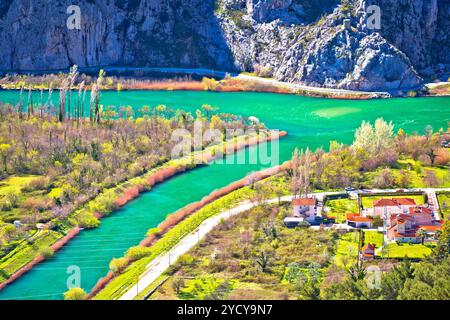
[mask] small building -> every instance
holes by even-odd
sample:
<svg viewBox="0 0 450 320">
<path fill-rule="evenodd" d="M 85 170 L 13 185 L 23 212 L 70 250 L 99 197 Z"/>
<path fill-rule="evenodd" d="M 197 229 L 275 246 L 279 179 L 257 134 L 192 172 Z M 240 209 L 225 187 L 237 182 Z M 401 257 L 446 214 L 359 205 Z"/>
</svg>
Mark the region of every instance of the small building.
<svg viewBox="0 0 450 320">
<path fill-rule="evenodd" d="M 15 220 L 13 223 L 14 227 L 17 228 L 21 227 L 22 225 L 22 224 L 19 220 Z"/>
<path fill-rule="evenodd" d="M 295 228 L 305 223 L 305 219 L 302 217 L 286 217 L 283 221 L 285 226 L 289 228 Z"/>
<path fill-rule="evenodd" d="M 361 248 L 361 257 L 366 260 L 373 259 L 375 254 L 375 249 L 376 249 L 375 245 L 369 243 L 365 245 Z"/>
<path fill-rule="evenodd" d="M 38 230 L 43 230 L 47 228 L 48 227 L 44 224 L 42 223 L 38 223 L 37 222 L 36 227 Z"/>
<path fill-rule="evenodd" d="M 293 209 L 293 213 L 294 217 L 303 217 L 309 222 L 313 222 L 313 224 L 316 220 L 317 213 L 316 209 L 316 205 L 317 201 L 316 198 L 297 198 L 292 201 Z"/>
<path fill-rule="evenodd" d="M 346 221 L 348 225 L 353 227 L 356 228 L 372 228 L 373 226 L 373 219 L 372 219 L 368 217 L 363 217 L 358 214 L 348 214 L 347 217 L 347 221 Z"/>
</svg>

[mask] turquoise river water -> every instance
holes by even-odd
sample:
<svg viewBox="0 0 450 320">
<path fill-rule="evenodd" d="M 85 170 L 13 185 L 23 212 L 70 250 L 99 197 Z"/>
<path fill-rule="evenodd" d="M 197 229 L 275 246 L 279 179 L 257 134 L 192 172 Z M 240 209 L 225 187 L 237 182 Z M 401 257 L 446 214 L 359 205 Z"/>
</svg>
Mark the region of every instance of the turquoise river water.
<svg viewBox="0 0 450 320">
<path fill-rule="evenodd" d="M 153 106 L 164 103 L 169 108 L 186 110 L 193 112 L 203 104 L 209 104 L 219 107 L 219 112 L 224 112 L 257 117 L 269 127 L 287 131 L 288 135 L 279 142 L 279 162 L 289 159 L 295 147 L 327 148 L 331 139 L 350 144 L 354 135 L 354 131 L 363 120 L 373 121 L 379 117 L 394 122 L 396 129 L 402 128 L 408 132 L 422 132 L 427 125 L 431 125 L 434 129 L 445 128 L 450 120 L 450 98 L 407 98 L 383 100 L 355 101 L 320 99 L 296 96 L 261 93 L 213 93 L 209 92 L 171 91 L 130 91 L 126 92 L 103 92 L 101 100 L 102 105 L 130 105 L 136 108 L 146 105 Z M 81 268 L 81 285 L 87 292 L 94 286 L 98 279 L 108 273 L 108 264 L 113 257 L 121 257 L 128 248 L 137 244 L 143 239 L 147 230 L 158 225 L 167 215 L 192 202 L 197 201 L 211 192 L 243 177 L 250 172 L 264 168 L 267 164 L 219 164 L 215 163 L 177 176 L 157 186 L 102 221 L 101 226 L 96 229 L 82 232 L 51 259 L 42 263 L 0 292 L 0 299 L 62 299 L 67 287 L 67 267 L 75 265 Z M 14 103 L 18 101 L 18 92 L 10 91 L 0 91 L 0 101 Z M 248 154 L 249 149 L 240 152 Z"/>
</svg>

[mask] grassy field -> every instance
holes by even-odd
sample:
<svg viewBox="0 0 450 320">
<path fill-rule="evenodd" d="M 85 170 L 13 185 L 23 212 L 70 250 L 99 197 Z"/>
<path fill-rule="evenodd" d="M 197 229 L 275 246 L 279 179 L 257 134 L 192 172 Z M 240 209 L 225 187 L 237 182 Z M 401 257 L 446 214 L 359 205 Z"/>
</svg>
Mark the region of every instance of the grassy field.
<svg viewBox="0 0 450 320">
<path fill-rule="evenodd" d="M 29 175 L 31 176 L 13 176 L 1 181 L 0 182 L 0 198 L 10 193 L 20 194 L 22 188 L 28 186 L 29 183 L 33 180 L 39 177 L 40 176 Z"/>
<path fill-rule="evenodd" d="M 414 259 L 416 258 L 419 259 L 423 258 L 431 254 L 432 250 L 430 247 L 420 244 L 404 244 L 390 243 L 387 248 L 382 251 L 382 257 L 387 258 L 406 258 L 406 257 Z"/>
<path fill-rule="evenodd" d="M 335 264 L 340 267 L 347 267 L 357 262 L 358 252 L 359 232 L 350 232 L 340 237 L 340 238 L 337 242 L 337 247 L 336 254 L 334 258 Z"/>
<path fill-rule="evenodd" d="M 367 243 L 373 244 L 378 248 L 382 246 L 383 245 L 384 237 L 382 233 L 375 231 L 370 231 L 364 230 L 364 244 L 369 244 Z"/>
<path fill-rule="evenodd" d="M 405 195 L 391 196 L 365 196 L 361 198 L 361 200 L 363 208 L 373 208 L 373 202 L 377 200 L 384 199 L 392 199 L 405 198 L 409 198 L 414 199 L 417 205 L 423 205 L 425 202 L 425 197 L 422 195 L 413 195 L 403 194 Z"/>
<path fill-rule="evenodd" d="M 39 206 L 43 209 L 38 213 L 34 211 L 34 215 L 39 218 L 38 220 L 49 218 L 50 213 L 47 209 L 47 203 L 51 202 L 48 196 L 45 183 L 39 186 L 30 187 L 35 181 L 45 181 L 44 177 L 33 175 L 28 176 L 12 176 L 4 180 L 0 181 L 0 219 L 6 222 L 12 223 L 15 220 L 19 220 L 25 224 L 31 216 L 31 212 L 30 208 L 34 206 Z"/>
<path fill-rule="evenodd" d="M 437 194 L 437 196 L 441 212 L 442 215 L 444 220 L 446 220 L 450 218 L 450 193 L 439 193 L 441 194 Z"/>
<path fill-rule="evenodd" d="M 359 213 L 357 200 L 343 199 L 337 199 L 335 200 L 328 200 L 326 201 L 325 206 L 329 208 L 330 210 L 328 214 L 330 216 L 336 217 L 336 222 L 341 223 L 345 223 L 346 219 L 346 215 L 350 213 Z"/>
<path fill-rule="evenodd" d="M 25 265 L 34 258 L 38 256 L 43 248 L 47 248 L 59 239 L 62 236 L 59 233 L 51 231 L 45 230 L 38 233 L 33 239 L 34 240 L 24 241 L 17 247 L 12 251 L 0 260 L 0 282 L 4 281 L 16 271 Z"/>
</svg>

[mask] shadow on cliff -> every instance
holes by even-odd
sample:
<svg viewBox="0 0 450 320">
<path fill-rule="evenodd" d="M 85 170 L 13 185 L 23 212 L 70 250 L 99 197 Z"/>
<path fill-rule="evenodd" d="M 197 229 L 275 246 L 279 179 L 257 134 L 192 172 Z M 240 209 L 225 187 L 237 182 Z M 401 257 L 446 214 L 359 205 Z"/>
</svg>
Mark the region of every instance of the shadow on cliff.
<svg viewBox="0 0 450 320">
<path fill-rule="evenodd" d="M 192 67 L 209 68 L 217 70 L 234 72 L 239 70 L 236 64 L 232 50 L 230 48 L 219 20 L 215 14 L 215 0 L 193 0 L 200 4 L 196 8 L 203 8 L 200 18 L 200 23 L 196 20 L 178 27 L 186 31 L 186 25 L 194 27 L 185 35 L 184 39 L 192 39 L 192 42 L 179 39 L 181 45 L 179 52 L 186 54 L 192 54 Z M 182 57 L 180 61 L 180 66 L 186 66 Z M 192 9 L 183 13 L 190 16 Z M 174 5 L 182 0 L 172 1 Z M 192 17 L 194 20 L 199 18 L 196 13 L 196 17 Z"/>
<path fill-rule="evenodd" d="M 139 40 L 140 43 L 135 45 L 144 53 L 137 59 L 133 62 L 133 66 L 165 67 L 176 68 L 201 68 L 218 70 L 223 71 L 237 71 L 232 52 L 229 47 L 226 40 L 218 18 L 214 15 L 215 4 L 215 0 L 190 0 L 188 5 L 184 0 L 171 0 L 166 2 L 172 14 L 168 15 L 161 13 L 158 17 L 158 23 L 170 25 L 170 31 L 157 34 L 152 33 L 143 35 Z M 154 55 L 149 57 L 149 51 Z"/>
</svg>

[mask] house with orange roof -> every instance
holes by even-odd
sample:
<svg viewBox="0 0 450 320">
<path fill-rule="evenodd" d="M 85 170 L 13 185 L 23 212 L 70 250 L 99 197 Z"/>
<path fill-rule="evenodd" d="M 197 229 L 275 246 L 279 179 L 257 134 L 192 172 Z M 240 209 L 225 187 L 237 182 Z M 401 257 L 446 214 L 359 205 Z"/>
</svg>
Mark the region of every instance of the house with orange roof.
<svg viewBox="0 0 450 320">
<path fill-rule="evenodd" d="M 390 199 L 382 198 L 384 199 L 375 200 L 373 203 L 373 215 L 376 216 L 385 217 L 389 219 L 392 214 L 408 213 L 410 208 L 416 207 L 417 205 L 414 199 L 408 198 L 394 198 Z"/>
<path fill-rule="evenodd" d="M 317 214 L 317 202 L 316 198 L 312 197 L 307 197 L 309 198 L 297 198 L 292 201 L 293 211 L 294 218 L 295 217 L 304 217 L 307 221 L 311 223 L 315 222 Z"/>
<path fill-rule="evenodd" d="M 421 237 L 416 233 L 415 229 L 409 230 L 406 232 L 401 232 L 403 233 L 398 232 L 397 226 L 393 226 L 388 230 L 387 234 L 388 240 L 393 241 L 404 243 L 416 243 L 416 244 L 421 242 Z"/>
<path fill-rule="evenodd" d="M 421 206 L 416 206 L 408 210 L 408 213 L 396 214 L 392 214 L 389 220 L 390 223 L 386 223 L 387 227 L 388 225 L 387 239 L 393 241 L 412 243 L 418 243 L 422 241 L 423 236 L 423 232 L 419 232 L 419 230 L 424 230 L 428 237 L 434 239 L 436 234 L 440 230 L 441 226 L 440 221 L 434 221 L 432 210 Z"/>
<path fill-rule="evenodd" d="M 361 258 L 365 260 L 369 260 L 374 258 L 375 253 L 375 249 L 376 249 L 375 245 L 368 243 L 361 248 Z"/>
<path fill-rule="evenodd" d="M 346 218 L 347 225 L 351 226 L 355 228 L 372 228 L 373 226 L 373 219 L 372 219 L 368 217 L 363 217 L 358 214 L 348 214 Z"/>
<path fill-rule="evenodd" d="M 423 207 L 424 206 L 417 206 L 415 207 L 409 208 L 409 215 L 414 218 L 414 223 L 417 225 L 425 226 L 429 226 L 433 225 L 433 213 L 431 209 Z"/>
<path fill-rule="evenodd" d="M 437 240 L 438 237 L 442 229 L 442 225 L 440 224 L 438 225 L 426 226 L 422 226 L 418 228 L 418 232 L 422 230 L 425 232 L 427 240 L 428 239 Z"/>
</svg>

